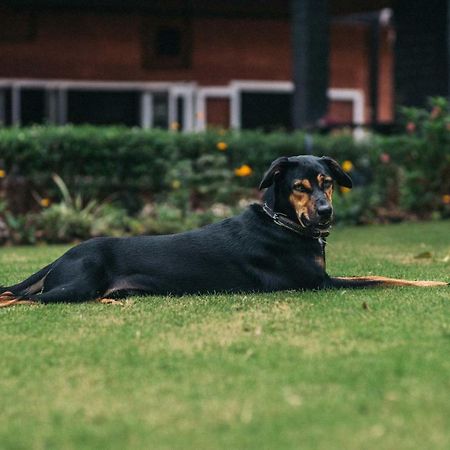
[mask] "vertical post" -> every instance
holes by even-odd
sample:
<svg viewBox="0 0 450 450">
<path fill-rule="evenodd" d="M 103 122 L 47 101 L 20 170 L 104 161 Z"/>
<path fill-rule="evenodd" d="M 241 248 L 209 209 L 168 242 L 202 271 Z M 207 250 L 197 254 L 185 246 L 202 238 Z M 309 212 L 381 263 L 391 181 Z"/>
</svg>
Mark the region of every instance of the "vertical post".
<svg viewBox="0 0 450 450">
<path fill-rule="evenodd" d="M 193 96 L 193 92 L 191 88 L 184 92 L 183 96 L 184 100 L 183 117 L 183 131 L 193 131 L 194 127 L 194 113 Z"/>
<path fill-rule="evenodd" d="M 195 128 L 196 131 L 204 131 L 206 128 L 206 100 L 204 92 L 200 88 L 197 93 L 196 103 L 195 112 L 196 110 L 195 119 L 196 119 Z"/>
<path fill-rule="evenodd" d="M 16 126 L 20 126 L 21 122 L 21 95 L 20 88 L 17 86 L 13 86 L 11 92 L 11 101 L 12 105 L 11 112 L 12 117 L 11 118 L 12 125 Z"/>
<path fill-rule="evenodd" d="M 172 125 L 176 122 L 177 116 L 177 96 L 174 92 L 173 89 L 169 89 L 168 96 L 168 123 L 169 129 L 172 129 Z"/>
<path fill-rule="evenodd" d="M 141 127 L 145 129 L 150 129 L 153 125 L 153 97 L 150 91 L 146 91 L 140 94 L 141 104 L 140 117 Z"/>
<path fill-rule="evenodd" d="M 328 103 L 327 96 L 329 56 L 329 26 L 327 0 L 291 0 L 292 45 L 293 53 L 293 70 L 294 92 L 292 114 L 293 128 L 300 128 L 315 125 L 319 119 L 325 115 Z"/>
<path fill-rule="evenodd" d="M 239 130 L 241 129 L 241 120 L 242 122 L 241 113 L 241 93 L 239 89 L 235 86 L 234 86 L 231 93 L 230 98 L 230 125 L 232 129 Z"/>
<path fill-rule="evenodd" d="M 68 115 L 68 98 L 67 91 L 65 88 L 61 88 L 56 92 L 58 92 L 57 99 L 57 118 L 58 124 L 63 125 L 67 123 Z"/>
</svg>

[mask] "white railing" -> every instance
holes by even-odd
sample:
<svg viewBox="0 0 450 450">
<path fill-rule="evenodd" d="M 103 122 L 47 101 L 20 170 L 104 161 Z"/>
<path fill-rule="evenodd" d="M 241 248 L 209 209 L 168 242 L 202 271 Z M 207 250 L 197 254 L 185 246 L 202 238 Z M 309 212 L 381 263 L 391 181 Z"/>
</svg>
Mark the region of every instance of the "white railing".
<svg viewBox="0 0 450 450">
<path fill-rule="evenodd" d="M 158 93 L 167 93 L 168 97 L 167 106 L 167 122 L 170 126 L 177 122 L 183 122 L 183 131 L 199 131 L 207 129 L 207 101 L 211 98 L 222 98 L 229 101 L 230 122 L 229 126 L 234 129 L 241 129 L 242 120 L 241 95 L 247 92 L 278 93 L 293 93 L 294 89 L 293 83 L 289 81 L 247 81 L 235 80 L 224 86 L 200 86 L 194 82 L 142 82 L 108 81 L 50 80 L 23 79 L 0 79 L 0 124 L 5 123 L 7 117 L 5 92 L 10 89 L 11 95 L 10 121 L 14 125 L 20 125 L 22 116 L 21 105 L 21 95 L 23 89 L 41 89 L 45 92 L 46 115 L 45 119 L 50 123 L 59 124 L 67 123 L 69 106 L 67 96 L 68 91 L 127 91 L 136 92 L 140 94 L 139 123 L 142 128 L 152 128 L 154 124 L 154 95 Z M 343 88 L 329 88 L 328 93 L 329 99 L 333 101 L 343 101 L 352 103 L 352 116 L 353 124 L 360 125 L 364 123 L 364 116 L 365 100 L 363 91 L 359 89 Z M 178 99 L 183 99 L 181 117 L 178 116 L 177 105 Z"/>
</svg>

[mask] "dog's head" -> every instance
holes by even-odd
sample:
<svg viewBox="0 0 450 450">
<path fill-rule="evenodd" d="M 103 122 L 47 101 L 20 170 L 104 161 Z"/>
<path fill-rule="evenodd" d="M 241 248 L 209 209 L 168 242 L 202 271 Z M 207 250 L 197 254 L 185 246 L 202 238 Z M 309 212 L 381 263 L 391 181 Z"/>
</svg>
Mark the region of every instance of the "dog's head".
<svg viewBox="0 0 450 450">
<path fill-rule="evenodd" d="M 332 201 L 333 189 L 335 183 L 348 188 L 352 188 L 352 180 L 335 160 L 329 157 L 317 157 L 309 156 L 280 157 L 273 162 L 261 181 L 260 189 L 268 188 L 264 197 L 267 204 L 276 212 L 285 214 L 293 220 L 298 221 L 304 228 L 312 228 L 327 229 L 331 224 L 333 213 Z"/>
</svg>

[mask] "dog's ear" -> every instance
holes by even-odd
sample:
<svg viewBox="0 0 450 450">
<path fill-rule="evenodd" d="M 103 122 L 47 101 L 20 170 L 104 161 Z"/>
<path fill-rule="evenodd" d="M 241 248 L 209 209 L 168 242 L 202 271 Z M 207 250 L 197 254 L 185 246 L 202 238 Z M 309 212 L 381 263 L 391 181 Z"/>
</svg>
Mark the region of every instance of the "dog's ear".
<svg viewBox="0 0 450 450">
<path fill-rule="evenodd" d="M 331 173 L 333 177 L 337 182 L 341 186 L 349 188 L 352 188 L 352 181 L 348 174 L 346 174 L 338 162 L 333 159 L 329 157 L 324 156 L 320 158 L 323 163 L 327 166 Z"/>
<path fill-rule="evenodd" d="M 288 157 L 280 157 L 273 161 L 271 165 L 267 171 L 264 175 L 259 187 L 260 191 L 261 190 L 268 187 L 272 185 L 277 177 L 279 177 L 283 170 L 286 168 L 289 163 Z"/>
</svg>

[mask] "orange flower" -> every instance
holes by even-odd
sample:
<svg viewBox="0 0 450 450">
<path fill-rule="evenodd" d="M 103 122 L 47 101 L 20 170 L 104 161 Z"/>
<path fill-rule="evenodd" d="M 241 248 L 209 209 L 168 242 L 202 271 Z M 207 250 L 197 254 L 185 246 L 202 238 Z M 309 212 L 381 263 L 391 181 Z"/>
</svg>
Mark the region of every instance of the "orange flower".
<svg viewBox="0 0 450 450">
<path fill-rule="evenodd" d="M 442 197 L 442 202 L 447 205 L 450 204 L 450 194 L 444 194 Z"/>
<path fill-rule="evenodd" d="M 353 168 L 353 163 L 349 160 L 347 160 L 343 162 L 342 167 L 345 172 L 350 172 Z"/>
<path fill-rule="evenodd" d="M 236 176 L 243 177 L 251 175 L 253 171 L 252 171 L 251 167 L 245 164 L 243 165 L 239 166 L 241 167 L 235 169 L 234 172 Z"/>
<path fill-rule="evenodd" d="M 216 146 L 218 150 L 222 151 L 226 151 L 228 147 L 228 144 L 225 142 L 221 141 L 219 142 L 218 142 Z"/>
<path fill-rule="evenodd" d="M 175 121 L 170 124 L 170 128 L 171 130 L 175 130 L 175 131 L 179 129 L 180 128 L 180 124 L 177 122 Z"/>
<path fill-rule="evenodd" d="M 350 192 L 350 188 L 344 187 L 340 187 L 340 190 L 342 194 L 348 194 L 346 193 Z"/>
<path fill-rule="evenodd" d="M 2 169 L 0 169 L 0 178 L 2 178 L 6 176 L 6 171 Z"/>
<path fill-rule="evenodd" d="M 50 199 L 48 198 L 42 198 L 40 201 L 40 205 L 45 208 L 49 206 L 50 204 Z"/>
</svg>

